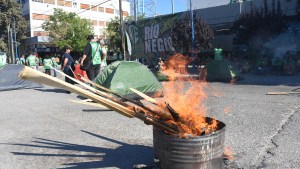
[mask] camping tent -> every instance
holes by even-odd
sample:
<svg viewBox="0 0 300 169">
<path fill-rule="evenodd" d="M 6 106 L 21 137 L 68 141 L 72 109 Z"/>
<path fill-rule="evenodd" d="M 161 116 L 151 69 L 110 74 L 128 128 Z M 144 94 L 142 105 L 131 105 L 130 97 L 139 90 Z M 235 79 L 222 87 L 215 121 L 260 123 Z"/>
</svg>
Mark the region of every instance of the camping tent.
<svg viewBox="0 0 300 169">
<path fill-rule="evenodd" d="M 239 78 L 240 75 L 236 65 L 230 61 L 226 59 L 221 59 L 223 60 L 214 60 L 210 62 L 206 65 L 207 71 L 207 75 L 206 79 L 209 81 L 229 81 L 233 79 Z"/>
<path fill-rule="evenodd" d="M 116 61 L 105 67 L 101 73 L 94 79 L 94 83 L 95 82 L 121 95 L 129 97 L 137 97 L 137 95 L 130 91 L 129 88 L 133 88 L 138 90 L 150 96 L 161 96 L 163 89 L 161 83 L 157 79 L 153 73 L 145 66 L 138 62 L 132 61 Z"/>
</svg>

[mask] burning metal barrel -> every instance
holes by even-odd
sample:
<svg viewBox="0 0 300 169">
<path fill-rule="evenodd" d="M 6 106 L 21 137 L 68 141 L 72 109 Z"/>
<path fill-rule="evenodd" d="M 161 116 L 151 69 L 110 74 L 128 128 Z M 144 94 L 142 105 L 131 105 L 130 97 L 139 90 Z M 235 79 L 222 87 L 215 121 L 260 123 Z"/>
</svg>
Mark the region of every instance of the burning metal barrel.
<svg viewBox="0 0 300 169">
<path fill-rule="evenodd" d="M 153 140 L 155 158 L 159 159 L 159 165 L 161 169 L 221 169 L 222 167 L 224 147 L 225 135 L 225 125 L 222 121 L 218 121 L 218 129 L 212 133 L 204 135 L 198 136 L 190 136 L 187 138 L 180 138 L 176 136 L 170 135 L 166 133 L 154 126 L 153 129 Z M 209 121 L 213 120 L 208 117 L 205 118 Z"/>
</svg>

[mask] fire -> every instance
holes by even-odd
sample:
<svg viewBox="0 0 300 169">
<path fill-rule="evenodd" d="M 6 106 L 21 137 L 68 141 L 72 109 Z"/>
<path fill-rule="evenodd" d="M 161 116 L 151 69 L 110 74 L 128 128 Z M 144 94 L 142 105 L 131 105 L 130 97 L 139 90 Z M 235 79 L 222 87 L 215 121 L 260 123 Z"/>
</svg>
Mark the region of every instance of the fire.
<svg viewBox="0 0 300 169">
<path fill-rule="evenodd" d="M 177 122 L 173 120 L 168 121 L 168 123 L 173 124 L 179 127 L 180 132 L 184 134 L 191 134 L 197 136 L 203 134 L 209 134 L 217 129 L 217 120 L 213 118 L 211 121 L 207 121 L 206 116 L 206 109 L 203 105 L 205 100 L 207 100 L 207 95 L 204 90 L 207 86 L 207 82 L 200 82 L 193 79 L 188 79 L 187 81 L 182 79 L 187 73 L 187 64 L 191 62 L 190 59 L 180 54 L 176 54 L 168 59 L 165 63 L 167 68 L 162 72 L 170 77 L 170 81 L 163 83 L 164 89 L 164 99 L 179 114 L 181 121 Z M 180 72 L 180 76 L 178 76 L 178 72 Z M 173 80 L 177 79 L 176 82 Z"/>
</svg>

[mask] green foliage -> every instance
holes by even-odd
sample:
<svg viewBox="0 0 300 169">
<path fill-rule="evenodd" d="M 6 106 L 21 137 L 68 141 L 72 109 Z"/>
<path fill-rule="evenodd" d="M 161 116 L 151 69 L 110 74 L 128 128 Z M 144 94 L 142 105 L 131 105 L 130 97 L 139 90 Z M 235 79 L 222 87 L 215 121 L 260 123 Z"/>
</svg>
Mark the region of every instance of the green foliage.
<svg viewBox="0 0 300 169">
<path fill-rule="evenodd" d="M 105 33 L 109 42 L 108 44 L 108 48 L 111 49 L 118 49 L 116 48 L 122 49 L 122 44 L 120 26 L 120 21 L 119 17 L 116 17 L 110 21 L 107 25 L 107 28 L 105 29 Z"/>
<path fill-rule="evenodd" d="M 234 23 L 232 28 L 236 33 L 238 37 L 239 41 L 239 43 L 243 43 L 248 44 L 251 39 L 256 36 L 259 35 L 260 38 L 265 40 L 273 36 L 277 35 L 284 30 L 285 26 L 284 21 L 284 17 L 281 10 L 280 2 L 275 3 L 275 0 L 272 0 L 272 4 L 271 9 L 269 7 L 267 1 L 269 0 L 264 0 L 264 9 L 260 10 L 255 9 L 252 5 L 251 9 L 251 12 L 242 14 Z"/>
<path fill-rule="evenodd" d="M 116 16 L 115 18 L 110 21 L 107 25 L 107 26 L 105 30 L 105 34 L 108 40 L 108 48 L 111 49 L 122 49 L 122 43 L 120 27 L 120 21 L 119 16 Z M 134 17 L 133 16 L 129 16 L 124 19 L 124 22 L 133 21 L 134 21 Z M 141 20 L 145 18 L 145 14 L 141 15 L 140 14 L 137 18 L 137 20 Z"/>
<path fill-rule="evenodd" d="M 68 13 L 64 11 L 61 9 L 55 9 L 54 14 L 50 16 L 50 19 L 43 24 L 42 27 L 44 30 L 49 31 L 49 35 L 52 39 L 51 43 L 52 43 L 56 46 L 62 49 L 66 45 L 71 45 L 73 49 L 73 51 L 78 52 L 82 52 L 86 44 L 87 43 L 86 38 L 88 35 L 93 34 L 92 30 L 92 26 L 91 22 L 85 19 L 82 19 L 74 13 Z"/>
<path fill-rule="evenodd" d="M 133 15 L 129 16 L 127 16 L 124 20 L 125 22 L 130 21 L 134 21 L 135 19 Z M 141 20 L 145 18 L 145 14 L 142 14 L 137 16 L 137 20 Z"/>
<path fill-rule="evenodd" d="M 8 35 L 7 28 L 13 28 L 14 26 L 14 18 L 16 23 L 17 42 L 19 42 L 24 39 L 26 38 L 25 35 L 27 25 L 25 20 L 22 16 L 21 8 L 19 3 L 18 3 L 14 0 L 0 0 L 0 36 L 1 34 L 0 43 L 0 51 L 3 51 L 8 52 Z"/>
<path fill-rule="evenodd" d="M 180 20 L 180 21 L 173 25 L 172 34 L 172 38 L 174 47 L 177 49 L 181 49 L 181 51 L 179 52 L 185 53 L 189 51 L 192 45 L 191 38 L 192 40 L 192 30 L 190 22 L 190 14 L 187 13 L 184 17 L 185 18 Z M 194 22 L 194 42 L 195 46 L 200 45 L 201 50 L 208 49 L 210 49 L 212 45 L 212 41 L 214 36 L 213 29 L 207 24 L 205 20 L 200 17 L 197 17 L 194 12 L 193 16 Z"/>
</svg>

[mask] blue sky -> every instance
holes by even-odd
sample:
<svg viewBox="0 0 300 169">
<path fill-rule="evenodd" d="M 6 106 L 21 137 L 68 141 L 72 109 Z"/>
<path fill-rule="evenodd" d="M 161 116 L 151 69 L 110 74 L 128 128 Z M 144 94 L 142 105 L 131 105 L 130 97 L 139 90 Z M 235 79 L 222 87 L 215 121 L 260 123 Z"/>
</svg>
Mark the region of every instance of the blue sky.
<svg viewBox="0 0 300 169">
<path fill-rule="evenodd" d="M 156 0 L 156 13 L 159 15 L 169 14 L 172 13 L 172 0 Z M 174 0 L 174 13 L 185 11 L 186 11 L 186 4 L 187 6 L 186 2 L 188 1 L 184 0 Z"/>
</svg>

